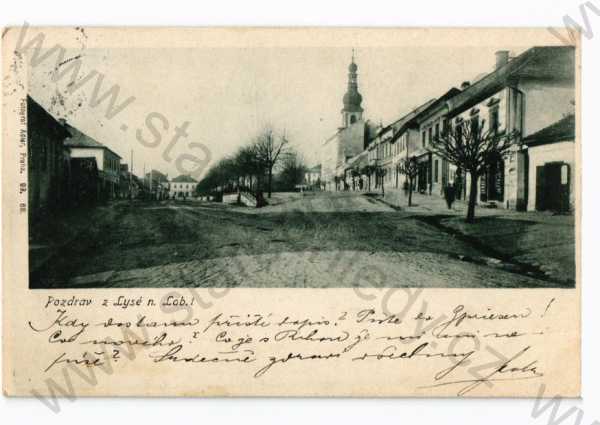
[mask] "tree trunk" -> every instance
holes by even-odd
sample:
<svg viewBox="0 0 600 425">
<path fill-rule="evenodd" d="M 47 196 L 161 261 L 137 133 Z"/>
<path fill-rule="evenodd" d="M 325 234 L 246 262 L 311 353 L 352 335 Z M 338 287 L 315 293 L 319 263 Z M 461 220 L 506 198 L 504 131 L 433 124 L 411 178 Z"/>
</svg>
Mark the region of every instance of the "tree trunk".
<svg viewBox="0 0 600 425">
<path fill-rule="evenodd" d="M 408 202 L 408 206 L 411 207 L 412 205 L 412 196 L 413 178 L 409 179 L 408 198 L 409 196 Z"/>
<path fill-rule="evenodd" d="M 268 196 L 269 200 L 271 198 L 272 190 L 272 168 L 269 168 L 268 173 Z"/>
<path fill-rule="evenodd" d="M 385 196 L 384 182 L 384 178 L 382 175 L 381 180 L 382 196 Z"/>
<path fill-rule="evenodd" d="M 475 216 L 475 206 L 477 199 L 477 189 L 478 175 L 470 172 L 470 188 L 469 195 L 468 208 L 466 220 L 467 223 L 473 223 Z"/>
<path fill-rule="evenodd" d="M 258 208 L 260 207 L 259 203 L 260 197 L 260 192 L 261 182 L 260 175 L 257 175 L 256 178 L 255 188 L 254 189 L 256 201 L 256 208 Z"/>
</svg>

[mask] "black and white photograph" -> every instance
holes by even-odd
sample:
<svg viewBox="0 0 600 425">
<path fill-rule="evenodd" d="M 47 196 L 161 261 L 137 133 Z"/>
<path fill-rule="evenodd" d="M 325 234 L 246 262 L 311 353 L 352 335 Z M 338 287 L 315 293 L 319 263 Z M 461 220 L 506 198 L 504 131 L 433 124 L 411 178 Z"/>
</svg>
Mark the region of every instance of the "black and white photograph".
<svg viewBox="0 0 600 425">
<path fill-rule="evenodd" d="M 482 46 L 339 47 L 163 48 L 87 48 L 84 28 L 70 29 L 82 47 L 52 50 L 29 41 L 18 47 L 28 52 L 27 132 L 29 288 L 38 289 L 213 287 L 355 288 L 366 287 L 481 288 L 574 288 L 576 279 L 577 153 L 576 48 L 564 45 Z"/>
<path fill-rule="evenodd" d="M 217 2 L 41 2 L 22 1 L 3 4 L 1 45 L 2 91 L 0 173 L 2 393 L 0 415 L 5 423 L 77 424 L 194 422 L 245 425 L 368 424 L 372 423 L 584 425 L 600 424 L 597 390 L 599 264 L 595 257 L 600 215 L 597 108 L 600 0 L 421 1 L 417 2 L 310 0 L 295 2 L 221 0 Z"/>
<path fill-rule="evenodd" d="M 454 21 L 452 16 L 472 17 L 474 12 L 457 4 L 427 11 L 439 20 L 419 27 L 410 12 L 401 25 L 390 21 L 392 9 L 347 3 L 333 14 L 355 7 L 360 16 L 376 14 L 380 21 L 310 21 L 293 23 L 274 18 L 255 25 L 237 20 L 244 13 L 231 8 L 224 23 L 207 15 L 204 24 L 133 25 L 126 14 L 108 21 L 67 23 L 72 9 L 59 9 L 66 17 L 55 26 L 31 19 L 4 28 L 2 39 L 3 104 L 2 115 L 2 357 L 3 403 L 17 416 L 53 417 L 63 424 L 83 411 L 91 423 L 121 420 L 111 412 L 130 410 L 137 421 L 169 422 L 188 418 L 226 424 L 200 409 L 213 405 L 219 416 L 238 415 L 237 423 L 279 421 L 304 424 L 310 415 L 331 423 L 475 421 L 481 423 L 558 423 L 569 414 L 583 424 L 594 422 L 581 403 L 595 366 L 586 348 L 595 322 L 581 314 L 593 310 L 595 284 L 582 264 L 592 265 L 595 215 L 582 207 L 595 204 L 593 124 L 589 70 L 590 6 L 580 6 L 588 15 L 577 28 L 573 11 L 562 25 L 536 21 L 535 10 L 519 4 L 521 23 L 497 14 L 514 12 L 507 2 L 476 22 Z M 260 9 L 254 3 L 244 6 L 248 19 Z"/>
</svg>

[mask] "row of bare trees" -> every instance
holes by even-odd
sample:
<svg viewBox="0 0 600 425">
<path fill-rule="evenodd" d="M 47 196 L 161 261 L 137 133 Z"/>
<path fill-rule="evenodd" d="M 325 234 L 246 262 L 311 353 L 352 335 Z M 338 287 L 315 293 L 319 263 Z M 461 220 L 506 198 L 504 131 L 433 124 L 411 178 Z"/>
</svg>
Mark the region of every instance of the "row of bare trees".
<svg viewBox="0 0 600 425">
<path fill-rule="evenodd" d="M 226 192 L 238 191 L 248 191 L 255 195 L 258 207 L 264 205 L 264 198 L 263 194 L 266 190 L 268 198 L 272 196 L 275 172 L 280 171 L 283 177 L 290 180 L 289 185 L 298 184 L 304 176 L 305 167 L 299 155 L 292 148 L 284 131 L 280 133 L 276 132 L 272 127 L 268 126 L 247 144 L 241 147 L 232 155 L 222 159 L 212 166 L 196 188 L 199 194 L 222 194 Z"/>
<path fill-rule="evenodd" d="M 494 126 L 485 130 L 485 119 L 480 124 L 479 121 L 461 120 L 453 126 L 448 126 L 438 137 L 434 137 L 429 148 L 432 153 L 444 159 L 454 165 L 464 173 L 469 175 L 470 183 L 466 221 L 470 223 L 474 222 L 478 188 L 478 182 L 490 161 L 505 157 L 520 141 L 519 134 L 516 130 L 499 132 Z M 411 204 L 411 199 L 413 183 L 418 174 L 418 162 L 416 157 L 407 157 L 399 164 L 399 172 L 406 176 L 409 184 L 409 207 Z"/>
<path fill-rule="evenodd" d="M 518 132 L 498 132 L 496 128 L 485 129 L 485 122 L 462 120 L 453 126 L 449 126 L 438 136 L 433 139 L 429 147 L 431 152 L 453 164 L 465 174 L 469 173 L 470 185 L 466 221 L 472 224 L 474 220 L 479 178 L 483 175 L 487 166 L 491 160 L 505 157 L 519 141 Z M 408 191 L 408 205 L 412 207 L 412 195 L 415 180 L 419 172 L 419 164 L 416 156 L 409 156 L 402 159 L 396 167 L 398 173 L 406 176 Z M 384 178 L 387 170 L 376 163 L 368 165 L 356 170 L 352 170 L 353 176 L 361 174 L 368 176 L 368 190 L 371 190 L 371 175 L 380 179 L 380 187 L 384 195 Z"/>
</svg>

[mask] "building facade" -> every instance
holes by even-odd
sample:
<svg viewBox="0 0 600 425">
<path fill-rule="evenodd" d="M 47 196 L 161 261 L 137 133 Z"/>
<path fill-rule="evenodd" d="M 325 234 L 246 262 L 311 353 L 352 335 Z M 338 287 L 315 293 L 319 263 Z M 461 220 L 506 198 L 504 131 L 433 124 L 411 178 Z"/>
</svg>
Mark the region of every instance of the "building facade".
<svg viewBox="0 0 600 425">
<path fill-rule="evenodd" d="M 448 118 L 453 126 L 468 119 L 471 126 L 482 128 L 484 132 L 493 131 L 503 134 L 515 132 L 518 136 L 518 140 L 511 152 L 501 158 L 490 158 L 485 171 L 478 181 L 478 202 L 492 202 L 499 206 L 521 210 L 531 209 L 532 203 L 529 192 L 529 159 L 527 151 L 521 145 L 521 141 L 544 128 L 555 123 L 565 116 L 573 113 L 575 94 L 575 65 L 574 48 L 563 46 L 551 47 L 534 47 L 511 59 L 507 51 L 497 52 L 495 70 L 453 98 L 448 101 Z M 466 179 L 465 190 L 469 190 L 469 179 Z"/>
<path fill-rule="evenodd" d="M 576 122 L 574 114 L 570 114 L 553 124 L 525 138 L 523 148 L 527 150 L 529 179 L 528 186 L 528 210 L 565 212 L 572 211 L 576 205 L 575 192 L 575 156 Z"/>
<path fill-rule="evenodd" d="M 321 189 L 321 166 L 320 164 L 306 170 L 304 174 L 304 184 L 309 187 L 316 189 Z"/>
<path fill-rule="evenodd" d="M 186 199 L 195 196 L 195 192 L 198 182 L 189 175 L 180 175 L 173 179 L 169 183 L 169 197 L 172 199 Z"/>
<path fill-rule="evenodd" d="M 496 51 L 494 68 L 471 83 L 464 82 L 460 89 L 452 88 L 438 98 L 430 100 L 387 126 L 375 126 L 363 120 L 362 97 L 358 92 L 357 67 L 353 59 L 349 67 L 348 88 L 343 100 L 342 127 L 323 143 L 321 177 L 327 189 L 373 189 L 381 186 L 408 189 L 407 178 L 399 172 L 398 166 L 403 159 L 415 158 L 418 164 L 418 174 L 411 189 L 431 196 L 443 196 L 445 187 L 452 183 L 457 199 L 466 199 L 470 190 L 470 175 L 434 152 L 432 142 L 447 130 L 467 125 L 470 129 L 497 135 L 516 135 L 514 145 L 506 155 L 488 157 L 477 183 L 477 202 L 491 206 L 523 210 L 568 210 L 574 207 L 575 109 L 575 48 L 566 46 L 532 47 L 516 57 L 511 57 L 508 51 Z"/>
<path fill-rule="evenodd" d="M 101 185 L 101 197 L 105 200 L 117 198 L 119 193 L 119 185 L 121 170 L 120 166 L 121 158 L 118 154 L 96 140 L 67 123 L 63 119 L 63 123 L 71 135 L 71 136 L 65 143 L 69 150 L 69 154 L 70 158 L 94 158 L 97 165 L 98 174 Z"/>
<path fill-rule="evenodd" d="M 409 156 L 415 157 L 419 166 L 419 171 L 416 180 L 416 190 L 421 193 L 442 196 L 444 189 L 450 182 L 454 183 L 456 166 L 451 167 L 448 161 L 432 152 L 432 142 L 439 137 L 448 128 L 448 112 L 447 101 L 461 92 L 458 88 L 452 88 L 417 114 L 411 122 L 410 128 L 418 134 L 418 139 L 413 138 L 413 142 L 410 146 Z"/>
<path fill-rule="evenodd" d="M 31 98 L 27 95 L 27 119 L 28 191 L 29 217 L 32 222 L 36 221 L 41 215 L 55 211 L 59 208 L 61 202 L 66 200 L 66 195 L 69 163 L 65 153 L 64 141 L 71 135 L 66 128 Z"/>
</svg>

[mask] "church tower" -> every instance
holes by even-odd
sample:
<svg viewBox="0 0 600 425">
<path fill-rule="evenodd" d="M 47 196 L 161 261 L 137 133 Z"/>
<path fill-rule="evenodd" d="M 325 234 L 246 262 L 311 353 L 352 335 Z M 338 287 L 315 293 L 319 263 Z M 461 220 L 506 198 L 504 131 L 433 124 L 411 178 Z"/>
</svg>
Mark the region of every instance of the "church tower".
<svg viewBox="0 0 600 425">
<path fill-rule="evenodd" d="M 347 127 L 362 119 L 363 108 L 361 107 L 362 97 L 358 91 L 357 74 L 357 70 L 358 68 L 354 60 L 354 51 L 353 49 L 351 63 L 348 69 L 348 85 L 347 90 L 343 98 L 343 109 L 341 110 L 342 118 L 342 127 Z"/>
</svg>

